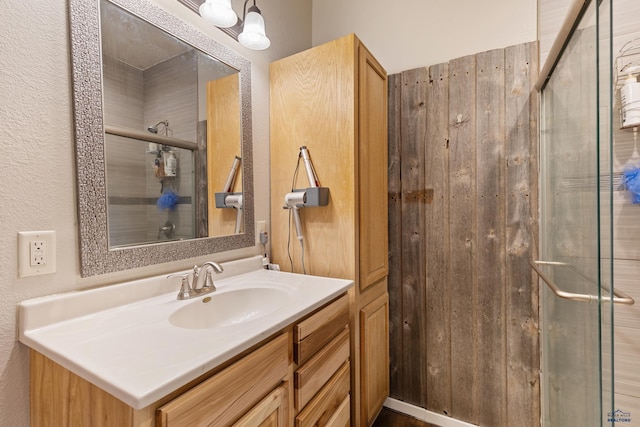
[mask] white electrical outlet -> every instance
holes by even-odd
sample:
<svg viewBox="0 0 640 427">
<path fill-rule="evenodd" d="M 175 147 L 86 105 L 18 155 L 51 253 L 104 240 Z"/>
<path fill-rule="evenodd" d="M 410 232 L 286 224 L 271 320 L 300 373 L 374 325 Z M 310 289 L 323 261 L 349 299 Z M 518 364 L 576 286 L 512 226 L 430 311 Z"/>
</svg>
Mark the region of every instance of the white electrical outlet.
<svg viewBox="0 0 640 427">
<path fill-rule="evenodd" d="M 29 242 L 30 256 L 30 266 L 33 267 L 43 266 L 47 264 L 47 252 L 46 250 L 47 246 L 44 240 L 33 240 Z"/>
<path fill-rule="evenodd" d="M 34 231 L 30 232 L 18 232 L 18 240 L 19 276 L 22 277 L 54 273 L 56 269 L 55 231 Z"/>
</svg>

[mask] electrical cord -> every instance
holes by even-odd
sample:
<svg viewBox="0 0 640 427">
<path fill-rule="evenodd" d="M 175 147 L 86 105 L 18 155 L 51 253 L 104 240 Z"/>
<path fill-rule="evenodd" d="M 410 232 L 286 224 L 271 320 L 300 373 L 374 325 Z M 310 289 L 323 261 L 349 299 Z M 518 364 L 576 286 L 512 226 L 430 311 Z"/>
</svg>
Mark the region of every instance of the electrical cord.
<svg viewBox="0 0 640 427">
<path fill-rule="evenodd" d="M 294 270 L 294 263 L 293 258 L 291 252 L 291 234 L 292 210 L 293 208 L 287 207 L 289 211 L 288 229 L 287 248 L 287 253 L 291 268 L 292 273 Z M 300 162 L 302 157 L 299 153 L 296 166 L 292 179 L 291 190 L 292 193 L 294 191 L 296 182 L 300 167 Z M 303 274 L 306 274 L 306 269 L 304 259 L 304 244 L 302 239 L 300 239 L 301 251 L 301 261 Z"/>
<path fill-rule="evenodd" d="M 291 208 L 288 208 L 288 228 L 287 249 L 287 253 L 291 268 L 292 273 L 294 269 L 293 261 L 290 248 L 291 240 L 291 216 L 292 216 L 291 212 Z"/>
<path fill-rule="evenodd" d="M 305 251 L 304 245 L 302 240 L 300 240 L 301 248 L 301 261 L 303 273 L 303 274 L 307 275 L 306 270 L 304 259 L 304 255 Z"/>
</svg>

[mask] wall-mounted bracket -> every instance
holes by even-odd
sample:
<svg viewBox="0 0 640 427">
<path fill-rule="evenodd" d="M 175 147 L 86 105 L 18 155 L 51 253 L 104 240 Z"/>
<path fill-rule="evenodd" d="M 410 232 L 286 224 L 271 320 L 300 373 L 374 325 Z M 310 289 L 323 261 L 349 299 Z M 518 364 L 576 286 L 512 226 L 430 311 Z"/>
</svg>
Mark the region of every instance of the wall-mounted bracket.
<svg viewBox="0 0 640 427">
<path fill-rule="evenodd" d="M 314 207 L 327 206 L 329 201 L 329 187 L 310 187 L 305 189 L 296 189 L 292 191 L 297 192 L 305 192 L 303 207 Z"/>
<path fill-rule="evenodd" d="M 215 204 L 216 208 L 237 208 L 241 207 L 242 201 L 242 192 L 215 192 Z M 238 200 L 240 205 L 238 207 Z"/>
</svg>

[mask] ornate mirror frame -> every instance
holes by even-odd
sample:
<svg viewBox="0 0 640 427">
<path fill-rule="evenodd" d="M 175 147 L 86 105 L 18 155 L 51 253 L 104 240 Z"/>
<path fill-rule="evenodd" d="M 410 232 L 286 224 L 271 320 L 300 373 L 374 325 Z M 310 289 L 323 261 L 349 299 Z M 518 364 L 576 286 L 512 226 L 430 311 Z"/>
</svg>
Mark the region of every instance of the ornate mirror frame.
<svg viewBox="0 0 640 427">
<path fill-rule="evenodd" d="M 80 246 L 81 276 L 85 277 L 168 262 L 251 246 L 255 245 L 254 228 L 253 172 L 251 97 L 251 63 L 148 0 L 108 0 L 112 3 L 128 11 L 201 51 L 240 71 L 243 193 L 245 232 L 241 234 L 183 240 L 128 247 L 109 248 L 108 235 L 104 121 L 103 116 L 102 66 L 100 32 L 100 0 L 70 0 L 71 63 L 72 67 L 74 113 Z"/>
</svg>

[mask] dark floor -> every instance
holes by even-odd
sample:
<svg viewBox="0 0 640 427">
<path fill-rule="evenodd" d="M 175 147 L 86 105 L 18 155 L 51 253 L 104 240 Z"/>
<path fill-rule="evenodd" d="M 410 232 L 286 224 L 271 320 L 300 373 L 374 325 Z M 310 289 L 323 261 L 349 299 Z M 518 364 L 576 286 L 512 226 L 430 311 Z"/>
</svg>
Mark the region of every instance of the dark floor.
<svg viewBox="0 0 640 427">
<path fill-rule="evenodd" d="M 373 427 L 438 427 L 438 426 L 424 422 L 412 417 L 392 410 L 384 407 L 381 412 L 373 424 Z"/>
</svg>

